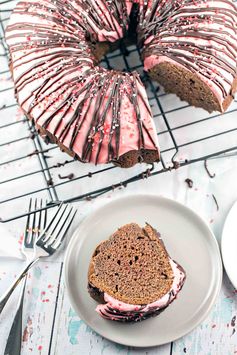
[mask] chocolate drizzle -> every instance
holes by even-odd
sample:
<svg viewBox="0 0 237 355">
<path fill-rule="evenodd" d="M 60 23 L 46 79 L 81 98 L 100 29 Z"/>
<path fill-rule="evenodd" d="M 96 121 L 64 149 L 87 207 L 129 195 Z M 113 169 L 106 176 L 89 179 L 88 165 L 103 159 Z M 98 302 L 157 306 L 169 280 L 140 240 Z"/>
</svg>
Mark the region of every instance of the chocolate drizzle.
<svg viewBox="0 0 237 355">
<path fill-rule="evenodd" d="M 32 117 L 37 125 L 56 137 L 57 142 L 62 144 L 75 153 L 81 161 L 98 163 L 118 160 L 120 156 L 124 137 L 121 128 L 121 111 L 124 111 L 124 104 L 128 105 L 131 112 L 135 132 L 133 139 L 135 143 L 137 129 L 139 138 L 135 145 L 134 149 L 141 151 L 149 146 L 151 150 L 157 151 L 156 131 L 143 122 L 142 113 L 150 119 L 152 115 L 147 101 L 138 87 L 142 85 L 138 75 L 106 70 L 96 65 L 96 60 L 91 50 L 91 41 L 105 40 L 114 41 L 122 37 L 128 28 L 129 22 L 129 9 L 126 1 L 100 1 L 78 0 L 74 2 L 58 0 L 52 2 L 45 0 L 40 3 L 20 1 L 14 11 L 12 20 L 7 28 L 6 37 L 11 52 L 16 93 L 18 100 L 25 112 Z M 23 14 L 25 18 L 25 22 L 18 21 Z M 144 135 L 148 137 L 145 144 Z"/>
<path fill-rule="evenodd" d="M 186 279 L 186 274 L 183 268 L 177 263 L 173 261 L 176 267 L 179 272 L 179 279 L 176 285 L 176 289 L 172 288 L 167 294 L 167 298 L 165 302 L 160 305 L 155 304 L 156 302 L 149 304 L 137 305 L 127 309 L 123 307 L 122 301 L 119 306 L 116 304 L 110 303 L 110 301 L 106 301 L 106 297 L 104 292 L 89 282 L 88 285 L 88 290 L 91 297 L 104 306 L 96 309 L 99 314 L 104 318 L 110 320 L 122 322 L 138 322 L 158 315 L 170 305 L 176 298 L 178 294 L 181 290 L 183 286 Z M 131 306 L 128 303 L 127 306 Z"/>
<path fill-rule="evenodd" d="M 229 93 L 228 89 L 232 84 L 232 80 L 236 75 L 237 32 L 236 25 L 236 6 L 229 0 L 222 0 L 217 2 L 200 0 L 141 0 L 137 1 L 115 0 L 76 0 L 72 2 L 68 0 L 40 1 L 19 1 L 14 10 L 6 32 L 6 38 L 10 49 L 16 96 L 23 109 L 37 125 L 55 137 L 56 141 L 68 149 L 79 159 L 84 162 L 102 163 L 119 160 L 120 156 L 134 150 L 140 155 L 146 150 L 155 151 L 159 158 L 157 138 L 150 109 L 144 88 L 137 73 L 125 73 L 112 70 L 106 70 L 98 66 L 92 50 L 94 43 L 104 41 L 113 42 L 123 37 L 129 27 L 131 5 L 135 8 L 134 13 L 138 13 L 137 30 L 139 42 L 143 47 L 143 56 L 165 56 L 193 72 L 198 73 L 212 82 L 222 94 L 224 99 Z"/>
<path fill-rule="evenodd" d="M 144 58 L 153 55 L 158 56 L 164 56 L 177 63 L 183 66 L 189 70 L 202 76 L 214 84 L 222 94 L 224 100 L 230 93 L 233 81 L 236 77 L 237 71 L 236 59 L 237 55 L 237 10 L 235 5 L 230 0 L 224 0 L 219 2 L 198 0 L 180 0 L 172 1 L 168 0 L 152 1 L 151 9 L 144 5 L 140 10 L 139 35 L 140 43 L 144 44 L 143 53 Z M 146 1 L 141 0 L 141 3 L 146 3 Z"/>
</svg>

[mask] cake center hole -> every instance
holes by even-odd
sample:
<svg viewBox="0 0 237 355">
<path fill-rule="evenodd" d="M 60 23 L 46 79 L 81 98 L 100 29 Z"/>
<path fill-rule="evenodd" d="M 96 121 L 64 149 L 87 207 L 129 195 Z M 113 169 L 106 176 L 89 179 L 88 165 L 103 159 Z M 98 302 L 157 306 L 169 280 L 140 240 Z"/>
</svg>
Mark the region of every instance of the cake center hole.
<svg viewBox="0 0 237 355">
<path fill-rule="evenodd" d="M 124 72 L 131 72 L 136 70 L 140 65 L 142 69 L 142 64 L 137 51 L 134 40 L 129 36 L 114 43 L 107 43 L 97 44 L 98 48 L 98 51 L 105 51 L 106 53 L 100 62 L 100 66 L 101 66 L 107 69 L 114 70 L 118 70 Z M 134 69 L 134 62 L 136 67 Z"/>
</svg>

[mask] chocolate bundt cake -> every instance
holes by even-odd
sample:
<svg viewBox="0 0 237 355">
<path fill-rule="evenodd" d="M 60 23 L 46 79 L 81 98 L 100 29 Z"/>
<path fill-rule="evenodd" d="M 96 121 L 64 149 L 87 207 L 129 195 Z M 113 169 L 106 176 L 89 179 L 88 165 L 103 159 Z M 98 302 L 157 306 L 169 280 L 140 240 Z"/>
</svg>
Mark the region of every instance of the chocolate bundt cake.
<svg viewBox="0 0 237 355">
<path fill-rule="evenodd" d="M 237 87 L 236 72 L 237 42 L 237 18 L 236 7 L 231 0 L 118 0 L 54 0 L 31 0 L 18 2 L 11 16 L 6 32 L 6 39 L 10 52 L 10 65 L 15 86 L 16 97 L 21 107 L 29 119 L 33 120 L 41 135 L 56 143 L 66 152 L 83 162 L 102 163 L 113 162 L 123 167 L 129 167 L 141 161 L 151 163 L 160 160 L 156 131 L 144 86 L 136 72 L 128 73 L 105 69 L 99 66 L 98 62 L 110 43 L 116 43 L 132 28 L 136 28 L 145 68 L 151 76 L 163 85 L 168 92 L 173 92 L 193 105 L 205 108 L 210 112 L 214 110 L 224 111 L 232 100 Z"/>
<path fill-rule="evenodd" d="M 106 319 L 124 322 L 133 322 L 140 321 L 159 314 L 162 311 L 176 298 L 184 283 L 186 275 L 182 267 L 170 258 L 160 237 L 156 230 L 147 224 L 143 229 L 136 224 L 132 223 L 119 228 L 107 241 L 101 243 L 96 249 L 91 260 L 88 273 L 88 289 L 91 297 L 101 304 L 95 309 L 99 314 Z"/>
<path fill-rule="evenodd" d="M 187 0 L 169 1 L 165 0 L 151 1 L 140 0 L 141 8 L 139 26 L 139 35 L 143 45 L 144 67 L 150 74 L 152 78 L 160 82 L 167 92 L 175 93 L 183 100 L 188 101 L 191 105 L 203 108 L 210 112 L 215 111 L 224 112 L 233 100 L 237 87 L 237 8 L 233 1 L 225 0 Z"/>
</svg>

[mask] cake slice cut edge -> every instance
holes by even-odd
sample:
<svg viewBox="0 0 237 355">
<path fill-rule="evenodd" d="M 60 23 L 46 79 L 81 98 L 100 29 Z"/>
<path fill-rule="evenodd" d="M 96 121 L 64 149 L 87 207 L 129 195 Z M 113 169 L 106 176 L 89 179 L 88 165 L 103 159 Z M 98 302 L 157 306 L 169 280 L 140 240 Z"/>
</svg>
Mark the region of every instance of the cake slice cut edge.
<svg viewBox="0 0 237 355">
<path fill-rule="evenodd" d="M 202 75 L 193 72 L 182 66 L 167 59 L 163 59 L 160 63 L 158 59 L 153 61 L 159 63 L 152 65 L 152 61 L 148 64 L 148 60 L 145 60 L 145 69 L 149 74 L 152 80 L 154 80 L 160 84 L 164 89 L 166 93 L 176 94 L 182 101 L 186 101 L 192 106 L 199 108 L 202 108 L 211 113 L 215 111 L 223 113 L 226 111 L 232 102 L 237 89 L 237 75 L 233 80 L 229 93 L 224 97 L 216 90 L 211 80 L 205 79 Z"/>
<path fill-rule="evenodd" d="M 89 268 L 88 277 L 88 289 L 90 296 L 100 304 L 95 309 L 103 318 L 116 321 L 125 322 L 137 322 L 157 315 L 161 312 L 173 302 L 182 288 L 186 278 L 186 274 L 184 270 L 178 263 L 171 259 L 166 250 L 162 240 L 158 232 L 147 224 L 144 228 L 140 228 L 137 224 L 131 223 L 120 228 L 107 240 L 98 245 L 92 257 Z M 111 278 L 109 283 L 107 275 L 103 278 L 103 273 L 108 266 L 108 262 L 111 258 L 109 274 Z M 111 247 L 113 249 L 121 236 L 120 248 L 114 250 L 116 257 L 111 254 Z M 125 240 L 127 243 L 126 251 L 124 252 Z M 114 280 L 119 284 L 114 286 Z M 129 234 L 126 241 L 126 233 L 130 233 Z M 159 254 L 155 259 L 154 256 L 159 252 Z M 121 274 L 117 271 L 121 268 Z M 113 273 L 118 274 L 114 278 Z M 141 260 L 137 265 L 140 256 Z M 122 258 L 123 253 L 124 255 L 124 261 Z M 107 259 L 110 253 L 110 259 Z M 134 283 L 134 274 L 136 278 Z"/>
</svg>

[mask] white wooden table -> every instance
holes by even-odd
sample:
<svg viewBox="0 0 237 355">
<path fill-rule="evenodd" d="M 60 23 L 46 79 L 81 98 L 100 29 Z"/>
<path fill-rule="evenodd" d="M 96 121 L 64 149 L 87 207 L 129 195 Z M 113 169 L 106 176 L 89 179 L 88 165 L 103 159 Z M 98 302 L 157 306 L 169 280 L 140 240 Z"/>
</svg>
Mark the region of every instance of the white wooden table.
<svg viewBox="0 0 237 355">
<path fill-rule="evenodd" d="M 207 319 L 194 331 L 178 341 L 158 348 L 148 349 L 133 349 L 111 343 L 93 332 L 76 314 L 71 306 L 64 286 L 62 270 L 64 252 L 37 264 L 28 277 L 24 308 L 23 327 L 24 328 L 22 355 L 114 355 L 149 354 L 164 355 L 179 354 L 202 355 L 230 355 L 237 354 L 237 332 L 235 332 L 235 318 L 237 314 L 237 294 L 225 275 L 221 292 L 217 302 Z M 111 200 L 127 194 L 145 193 L 158 194 L 175 199 L 197 211 L 210 224 L 219 242 L 224 221 L 230 207 L 237 198 L 237 156 L 209 161 L 210 170 L 216 173 L 214 180 L 208 176 L 202 163 L 192 165 L 131 184 L 125 189 L 113 191 L 96 200 L 77 203 L 79 213 L 69 236 L 83 218 L 96 208 Z M 161 88 L 159 93 L 159 106 L 153 98 L 151 101 L 158 132 L 164 132 L 159 137 L 161 146 L 165 152 L 162 159 L 169 161 L 174 152 L 169 150 L 172 143 L 162 116 L 164 112 L 177 142 L 181 148 L 176 159 L 196 158 L 204 155 L 236 146 L 236 121 L 237 99 L 232 105 L 228 113 L 220 117 L 214 113 L 207 119 L 207 113 L 199 109 L 194 109 L 172 95 L 164 95 Z M 36 189 L 43 189 L 39 197 L 48 198 L 47 184 L 42 174 L 29 174 L 42 168 L 36 155 L 31 155 L 35 149 L 32 139 L 28 138 L 29 132 L 27 123 L 23 123 L 23 116 L 15 104 L 12 84 L 8 70 L 8 62 L 4 55 L 6 48 L 0 45 L 0 86 L 4 91 L 0 96 L 0 125 L 6 125 L 5 129 L 0 131 L 0 183 L 8 178 L 12 181 L 0 185 L 0 202 L 18 192 L 23 194 Z M 140 167 L 122 171 L 114 170 L 63 185 L 57 174 L 66 175 L 73 172 L 76 178 L 80 175 L 87 174 L 93 168 L 74 162 L 62 168 L 52 168 L 51 172 L 54 184 L 61 199 L 83 194 L 90 187 L 99 188 L 125 179 L 142 171 Z M 23 261 L 0 257 L 0 293 L 2 293 L 14 278 Z M 3 353 L 14 313 L 17 299 L 16 291 L 0 318 L 0 355 Z M 0 217 L 26 211 L 29 197 L 25 197 L 5 204 L 0 204 Z M 14 237 L 19 246 L 24 229 L 25 219 L 8 223 L 4 226 Z M 50 167 L 69 158 L 66 155 L 52 149 L 48 154 L 47 162 Z M 1 16 L 6 26 L 13 4 L 5 1 L 1 1 Z M 140 62 L 133 52 L 127 59 L 129 65 L 136 66 Z M 192 178 L 194 185 L 191 190 L 185 182 L 185 178 Z M 13 180 L 12 176 L 19 176 L 24 173 L 29 173 L 27 177 Z M 215 140 L 211 139 L 201 140 L 208 135 L 215 135 Z M 214 194 L 220 207 L 218 211 L 212 195 Z M 121 61 L 114 66 L 123 68 L 125 62 Z M 20 156 L 26 155 L 24 159 L 14 160 Z M 12 144 L 7 144 L 14 139 L 18 141 Z M 0 26 L 0 36 L 4 35 Z M 148 96 L 152 95 L 148 87 Z M 0 244 L 3 237 L 0 233 Z M 194 140 L 196 144 L 189 144 Z M 221 135 L 226 130 L 227 134 Z M 48 149 L 43 143 L 43 148 Z"/>
<path fill-rule="evenodd" d="M 37 264 L 29 275 L 25 300 L 23 330 L 24 328 L 22 354 L 78 355 L 147 354 L 167 355 L 174 354 L 207 355 L 228 355 L 237 354 L 237 335 L 235 325 L 235 321 L 237 313 L 237 294 L 225 275 L 221 292 L 216 304 L 205 321 L 191 333 L 175 342 L 164 346 L 150 349 L 134 349 L 115 344 L 99 336 L 80 319 L 71 307 L 63 281 L 62 268 L 63 252 L 52 260 L 48 259 Z M 123 190 L 116 191 L 94 201 L 78 203 L 79 216 L 72 229 L 73 230 L 83 217 L 96 208 L 110 200 L 126 194 L 135 194 L 139 192 L 158 194 L 173 198 L 192 208 L 202 215 L 210 225 L 215 233 L 218 240 L 220 240 L 223 222 L 230 207 L 237 197 L 236 181 L 237 177 L 237 157 L 214 160 L 209 163 L 210 169 L 216 173 L 215 179 L 210 179 L 206 173 L 202 163 L 197 164 L 139 182 L 132 185 Z M 0 258 L 0 293 L 4 290 L 13 278 L 19 268 L 21 261 Z M 0 355 L 2 350 L 3 352 L 17 297 L 15 293 L 13 298 L 0 318 Z M 19 239 L 24 228 L 25 220 L 19 220 L 4 225 L 15 237 Z M 184 181 L 187 177 L 192 178 L 194 182 L 193 188 L 189 189 Z M 216 196 L 220 208 L 218 212 L 211 194 Z"/>
</svg>

